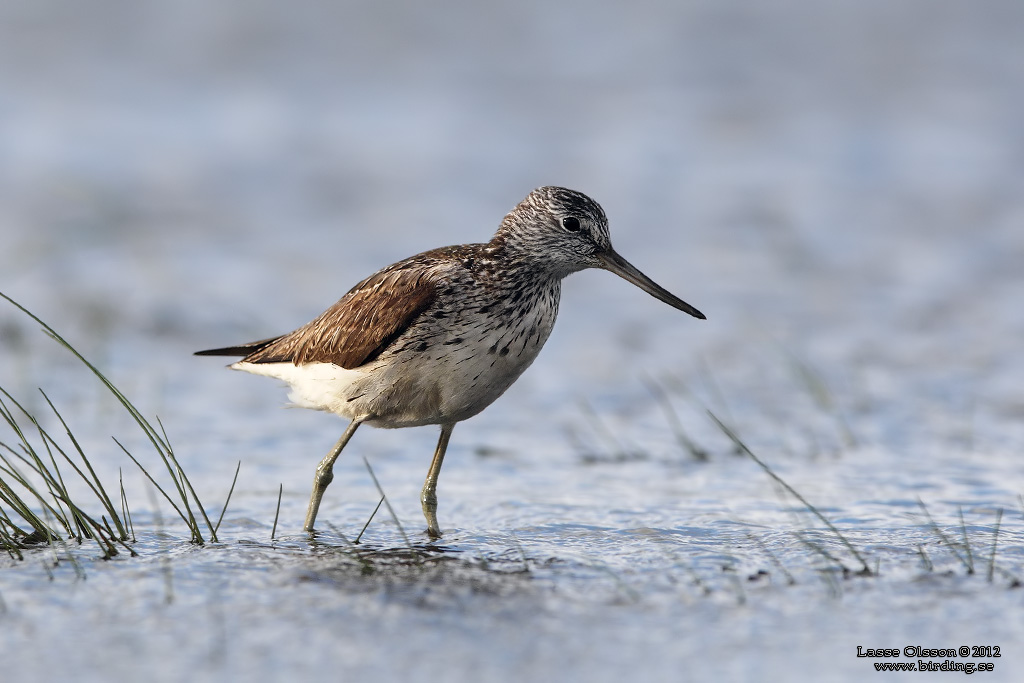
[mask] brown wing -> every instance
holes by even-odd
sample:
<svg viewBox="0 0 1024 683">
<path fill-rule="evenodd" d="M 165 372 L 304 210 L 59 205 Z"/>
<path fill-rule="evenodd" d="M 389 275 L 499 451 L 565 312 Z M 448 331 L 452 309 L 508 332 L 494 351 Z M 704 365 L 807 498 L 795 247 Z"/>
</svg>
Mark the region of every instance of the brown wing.
<svg viewBox="0 0 1024 683">
<path fill-rule="evenodd" d="M 431 268 L 437 261 L 419 258 L 399 262 L 371 276 L 357 285 L 340 300 L 317 318 L 299 329 L 271 341 L 244 358 L 243 362 L 258 363 L 291 362 L 297 365 L 320 362 L 331 363 L 350 370 L 375 359 L 434 301 L 436 291 Z"/>
</svg>

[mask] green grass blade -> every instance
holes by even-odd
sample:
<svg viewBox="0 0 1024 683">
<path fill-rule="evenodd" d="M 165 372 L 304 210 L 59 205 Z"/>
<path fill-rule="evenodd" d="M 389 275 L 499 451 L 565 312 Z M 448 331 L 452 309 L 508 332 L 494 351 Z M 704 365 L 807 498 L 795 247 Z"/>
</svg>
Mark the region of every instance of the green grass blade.
<svg viewBox="0 0 1024 683">
<path fill-rule="evenodd" d="M 708 453 L 702 449 L 688 436 L 683 428 L 680 418 L 664 388 L 652 378 L 644 378 L 643 382 L 648 391 L 659 405 L 663 412 L 677 442 L 681 447 L 690 454 L 692 458 L 698 461 L 705 462 L 709 460 Z"/>
<path fill-rule="evenodd" d="M 123 481 L 123 474 L 121 468 L 119 468 L 119 475 L 120 495 L 123 515 L 130 531 L 132 542 L 136 542 L 136 538 L 132 521 L 130 510 L 125 492 Z"/>
<path fill-rule="evenodd" d="M 279 494 L 277 500 L 277 505 L 276 505 L 274 521 L 272 527 L 271 541 L 275 541 L 276 529 L 278 524 L 280 508 L 283 492 L 283 482 L 279 486 Z"/>
<path fill-rule="evenodd" d="M 384 502 L 404 541 L 408 549 L 414 553 L 414 557 L 419 559 L 419 555 L 415 552 L 409 539 L 405 531 L 392 507 L 387 499 L 385 494 L 368 460 L 364 457 L 364 463 L 379 493 L 384 500 Z"/>
<path fill-rule="evenodd" d="M 972 570 L 971 564 L 968 561 L 957 549 L 958 544 L 952 541 L 939 527 L 930 514 L 922 499 L 918 498 L 918 503 L 922 510 L 927 520 L 930 527 L 945 545 L 957 558 L 970 574 Z"/>
<path fill-rule="evenodd" d="M 987 580 L 990 584 L 992 582 L 995 568 L 995 560 L 1000 527 L 1003 514 L 1003 508 L 998 508 L 997 510 L 995 526 L 993 532 L 992 546 L 989 558 L 987 576 Z"/>
<path fill-rule="evenodd" d="M 973 556 L 964 520 L 962 506 L 958 506 L 958 511 L 961 529 L 962 539 L 963 539 L 962 544 L 965 550 L 966 560 L 968 569 L 967 570 L 967 574 L 974 574 L 974 565 Z"/>
<path fill-rule="evenodd" d="M 385 502 L 385 497 L 382 495 L 380 500 L 357 536 L 352 543 L 359 544 L 362 536 L 366 530 L 383 503 Z"/>
<path fill-rule="evenodd" d="M 111 500 L 88 458 L 61 414 L 44 391 L 40 389 L 41 394 L 63 427 L 68 438 L 74 447 L 89 473 L 88 478 L 81 470 L 62 450 L 61 452 L 64 457 L 98 498 L 117 528 L 117 534 L 122 540 L 127 537 L 127 532 Z"/>
<path fill-rule="evenodd" d="M 213 541 L 216 542 L 216 533 L 219 528 L 225 514 L 235 487 L 240 470 L 241 461 L 239 461 L 227 496 L 216 524 L 213 530 Z"/>
<path fill-rule="evenodd" d="M 192 528 L 194 520 L 191 522 L 161 486 L 126 448 L 115 439 L 113 440 L 117 443 L 125 453 L 139 468 L 142 472 L 163 496 L 185 523 Z"/>
<path fill-rule="evenodd" d="M 174 508 L 190 528 L 193 542 L 201 544 L 205 541 L 188 498 L 194 500 L 214 540 L 216 540 L 216 527 L 212 524 L 193 487 L 174 456 L 162 424 L 158 430 L 121 391 L 104 374 L 46 322 L 1 291 L 0 297 L 9 303 L 42 327 L 43 332 L 78 359 L 106 388 L 129 414 L 151 443 L 163 461 L 178 493 L 180 506 L 173 501 L 135 457 L 131 455 L 123 445 L 117 443 L 144 473 Z M 127 529 L 111 498 L 105 491 L 93 468 L 62 417 L 47 397 L 47 401 L 57 416 L 82 459 L 89 474 L 85 474 L 57 444 L 53 439 L 43 438 L 49 452 L 51 443 L 71 463 L 97 496 L 122 537 L 127 538 Z M 56 501 L 70 498 L 60 492 L 67 492 L 62 483 L 60 472 L 50 450 L 55 474 L 43 474 Z M 28 444 L 27 451 L 33 457 L 37 457 L 15 420 L 7 420 L 22 440 Z M 123 498 L 122 513 L 126 515 L 127 501 Z M 48 469 L 40 463 L 38 469 L 44 472 Z"/>
<path fill-rule="evenodd" d="M 740 450 L 746 454 L 774 480 L 798 500 L 811 512 L 829 528 L 862 566 L 861 574 L 871 575 L 871 569 L 860 553 L 838 529 L 833 523 L 824 516 L 821 512 L 790 485 L 775 473 L 770 467 L 754 454 L 740 438 L 713 413 L 708 409 L 709 416 Z"/>
</svg>

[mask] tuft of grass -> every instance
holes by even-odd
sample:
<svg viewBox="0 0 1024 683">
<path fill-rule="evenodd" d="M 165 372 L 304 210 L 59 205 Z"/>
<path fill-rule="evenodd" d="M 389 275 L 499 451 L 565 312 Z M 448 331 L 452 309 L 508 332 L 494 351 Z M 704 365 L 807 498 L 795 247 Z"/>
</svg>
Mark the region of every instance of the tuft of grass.
<svg viewBox="0 0 1024 683">
<path fill-rule="evenodd" d="M 122 449 L 140 468 L 147 477 L 172 505 L 189 527 L 192 537 L 192 542 L 200 545 L 206 542 L 201 527 L 191 509 L 190 495 L 204 520 L 212 541 L 217 541 L 216 530 L 206 515 L 205 510 L 183 470 L 178 463 L 163 426 L 157 418 L 158 429 L 139 410 L 98 368 L 89 361 L 73 346 L 43 320 L 2 292 L 0 296 L 6 300 L 42 327 L 44 333 L 71 353 L 94 374 L 130 415 L 151 443 L 165 466 L 177 491 L 179 501 L 185 509 L 184 514 L 166 492 L 125 447 L 114 439 Z"/>
<path fill-rule="evenodd" d="M 63 446 L 22 403 L 0 386 L 0 423 L 5 423 L 15 437 L 10 443 L 0 441 L 0 548 L 17 559 L 24 559 L 21 550 L 40 543 L 63 543 L 64 536 L 81 544 L 85 539 L 97 542 L 105 559 L 117 555 L 119 547 L 135 555 L 128 542 L 136 539 L 120 471 L 117 506 L 107 491 L 65 418 L 44 391 L 40 390 L 46 404 L 59 423 L 69 447 Z M 157 418 L 155 427 L 105 375 L 47 323 L 1 291 L 0 296 L 42 327 L 43 332 L 73 355 L 92 372 L 130 415 L 152 444 L 173 482 L 176 496 L 172 497 L 133 455 L 115 438 L 115 442 L 139 468 L 187 524 L 194 544 L 205 544 L 207 532 L 210 540 L 217 541 L 217 530 L 231 497 L 238 474 L 237 470 L 216 527 L 212 524 L 191 483 L 177 460 L 162 423 Z M 100 515 L 88 514 L 86 500 L 69 492 L 62 466 L 71 468 L 77 481 L 84 484 L 101 509 Z M 205 524 L 205 532 L 193 510 L 194 506 Z"/>
<path fill-rule="evenodd" d="M 3 539 L 4 548 L 11 554 L 16 546 L 23 548 L 39 543 L 54 543 L 64 534 L 80 543 L 91 539 L 100 547 L 104 560 L 116 556 L 119 545 L 133 555 L 134 551 L 127 545 L 128 535 L 126 526 L 87 458 L 68 428 L 63 418 L 43 392 L 47 402 L 68 434 L 83 465 L 79 465 L 27 409 L 0 386 L 0 417 L 17 436 L 19 443 L 14 446 L 0 441 L 0 497 L 23 521 L 19 525 L 4 513 L 10 530 Z M 68 464 L 101 504 L 106 513 L 98 520 L 87 512 L 71 494 L 58 464 L 57 454 Z"/>
<path fill-rule="evenodd" d="M 928 528 L 938 537 L 940 544 L 949 549 L 964 568 L 966 575 L 972 575 L 976 573 L 974 555 L 968 539 L 962 508 L 958 507 L 958 514 L 960 522 L 961 540 L 954 540 L 939 527 L 924 502 L 918 498 L 918 504 L 927 522 Z M 997 573 L 1007 580 L 1010 588 L 1018 588 L 1024 585 L 1019 577 L 999 566 L 996 562 L 999 536 L 1004 512 L 1003 508 L 998 508 L 992 535 L 992 541 L 987 560 L 986 581 L 992 584 Z M 923 548 L 919 545 L 919 551 L 928 571 L 933 571 L 933 565 Z"/>
</svg>

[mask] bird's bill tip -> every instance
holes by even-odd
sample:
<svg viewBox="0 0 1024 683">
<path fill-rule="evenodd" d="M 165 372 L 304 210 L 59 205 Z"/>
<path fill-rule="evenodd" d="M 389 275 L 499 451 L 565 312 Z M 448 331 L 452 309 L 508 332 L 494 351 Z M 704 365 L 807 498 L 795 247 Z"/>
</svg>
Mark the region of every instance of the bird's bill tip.
<svg viewBox="0 0 1024 683">
<path fill-rule="evenodd" d="M 652 280 L 631 264 L 614 250 L 610 249 L 598 255 L 600 267 L 617 275 L 638 287 L 659 300 L 698 319 L 706 319 L 705 315 L 697 309 L 666 290 Z"/>
</svg>

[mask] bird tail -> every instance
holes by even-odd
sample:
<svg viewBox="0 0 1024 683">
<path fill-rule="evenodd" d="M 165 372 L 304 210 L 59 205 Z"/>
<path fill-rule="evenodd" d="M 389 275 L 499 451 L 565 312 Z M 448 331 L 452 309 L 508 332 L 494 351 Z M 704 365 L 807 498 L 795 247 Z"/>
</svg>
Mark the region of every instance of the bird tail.
<svg viewBox="0 0 1024 683">
<path fill-rule="evenodd" d="M 257 352 L 277 341 L 281 337 L 276 337 L 267 339 L 240 345 L 198 351 L 193 354 L 199 356 L 238 356 L 245 357 Z"/>
</svg>

